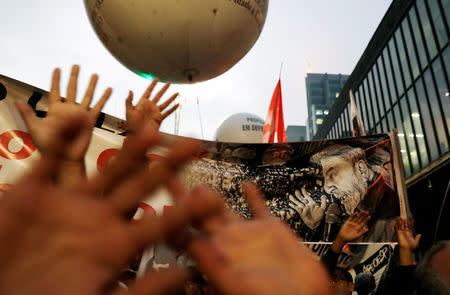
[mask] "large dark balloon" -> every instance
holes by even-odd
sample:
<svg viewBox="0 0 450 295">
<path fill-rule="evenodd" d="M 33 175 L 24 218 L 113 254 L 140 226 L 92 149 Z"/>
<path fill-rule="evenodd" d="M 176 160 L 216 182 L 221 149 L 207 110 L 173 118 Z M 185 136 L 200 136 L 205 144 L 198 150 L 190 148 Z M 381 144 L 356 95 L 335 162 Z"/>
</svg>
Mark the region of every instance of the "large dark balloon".
<svg viewBox="0 0 450 295">
<path fill-rule="evenodd" d="M 106 0 L 84 0 L 87 12 L 93 26 L 98 36 L 109 51 L 124 65 L 134 72 L 145 77 L 156 77 L 163 81 L 170 81 L 176 83 L 187 83 L 204 81 L 218 76 L 224 73 L 244 57 L 256 42 L 263 28 L 267 12 L 269 0 Z"/>
</svg>

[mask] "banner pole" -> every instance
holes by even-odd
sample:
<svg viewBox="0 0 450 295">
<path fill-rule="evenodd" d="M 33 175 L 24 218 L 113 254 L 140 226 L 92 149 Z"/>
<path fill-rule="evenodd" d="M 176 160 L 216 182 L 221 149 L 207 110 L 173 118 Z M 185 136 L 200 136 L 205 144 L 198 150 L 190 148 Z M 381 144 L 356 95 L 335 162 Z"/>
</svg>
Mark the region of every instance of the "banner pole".
<svg viewBox="0 0 450 295">
<path fill-rule="evenodd" d="M 400 207 L 400 217 L 407 219 L 409 214 L 409 206 L 407 196 L 407 191 L 405 181 L 404 170 L 399 143 L 398 136 L 398 132 L 395 127 L 390 134 L 392 146 L 393 161 L 397 191 L 398 192 Z"/>
</svg>

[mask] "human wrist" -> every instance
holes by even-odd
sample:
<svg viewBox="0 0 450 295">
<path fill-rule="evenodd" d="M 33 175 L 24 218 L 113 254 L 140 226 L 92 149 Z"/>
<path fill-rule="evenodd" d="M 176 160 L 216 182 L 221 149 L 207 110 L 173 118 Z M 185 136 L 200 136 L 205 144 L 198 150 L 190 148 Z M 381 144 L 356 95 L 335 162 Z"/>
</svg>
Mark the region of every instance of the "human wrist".
<svg viewBox="0 0 450 295">
<path fill-rule="evenodd" d="M 399 245 L 399 264 L 404 266 L 413 265 L 413 254 L 412 256 L 413 251 L 410 248 L 406 247 L 400 247 Z"/>
<path fill-rule="evenodd" d="M 347 242 L 343 237 L 338 234 L 338 235 L 334 241 L 331 247 L 332 251 L 336 253 L 340 253 Z"/>
</svg>

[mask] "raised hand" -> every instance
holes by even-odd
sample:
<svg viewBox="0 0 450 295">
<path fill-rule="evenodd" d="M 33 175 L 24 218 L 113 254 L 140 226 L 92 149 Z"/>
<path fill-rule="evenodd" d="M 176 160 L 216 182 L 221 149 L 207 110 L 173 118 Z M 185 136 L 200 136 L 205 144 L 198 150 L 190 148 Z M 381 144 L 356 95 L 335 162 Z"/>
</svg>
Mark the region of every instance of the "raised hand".
<svg viewBox="0 0 450 295">
<path fill-rule="evenodd" d="M 171 83 L 166 83 L 161 90 L 157 93 L 153 99 L 150 99 L 151 94 L 159 79 L 154 79 L 135 107 L 132 103 L 133 97 L 133 92 L 129 91 L 129 95 L 126 101 L 126 111 L 127 129 L 130 134 L 135 133 L 139 126 L 145 123 L 153 124 L 158 129 L 163 120 L 177 109 L 178 104 L 176 104 L 166 111 L 163 111 L 177 98 L 178 93 L 173 94 L 169 99 L 159 105 L 157 105 L 162 96 L 163 96 L 169 87 Z"/>
<path fill-rule="evenodd" d="M 78 137 L 86 122 L 86 116 L 79 115 L 54 128 L 55 136 L 49 141 L 52 151 L 43 155 L 39 164 L 10 191 L 4 195 L 0 204 L 0 279 L 0 294 L 6 295 L 47 294 L 89 295 L 106 294 L 120 294 L 116 281 L 123 267 L 145 247 L 152 243 L 180 235 L 191 222 L 197 222 L 222 210 L 222 201 L 199 197 L 182 199 L 164 218 L 146 215 L 137 223 L 130 223 L 125 217 L 130 208 L 173 176 L 181 166 L 199 150 L 196 142 L 188 141 L 177 143 L 165 160 L 149 167 L 141 163 L 147 149 L 158 141 L 158 135 L 150 128 L 142 128 L 135 137 L 131 137 L 111 165 L 91 181 L 84 180 L 82 191 L 68 190 L 51 181 L 59 172 L 63 153 Z M 182 286 L 188 275 L 184 270 L 173 270 L 166 272 L 149 274 L 132 286 L 127 294 L 166 294 Z M 100 191 L 103 198 L 99 198 Z"/>
<path fill-rule="evenodd" d="M 326 210 L 327 200 L 325 196 L 322 196 L 320 205 L 316 203 L 310 195 L 306 190 L 306 188 L 302 187 L 300 192 L 298 189 L 294 192 L 295 196 L 289 194 L 289 200 L 292 202 L 288 204 L 292 208 L 299 214 L 305 224 L 311 229 L 317 228 L 320 224 Z"/>
<path fill-rule="evenodd" d="M 199 270 L 205 274 L 209 281 L 220 294 L 230 295 L 265 294 L 330 294 L 327 273 L 316 258 L 300 241 L 289 228 L 270 215 L 258 190 L 253 185 L 246 185 L 245 190 L 247 200 L 254 214 L 255 219 L 251 221 L 241 219 L 226 210 L 222 216 L 209 219 L 202 225 L 203 235 L 193 241 L 190 246 L 190 252 Z M 195 196 L 211 195 L 215 198 L 221 198 L 203 187 L 192 192 Z"/>
<path fill-rule="evenodd" d="M 86 115 L 87 123 L 83 129 L 73 141 L 71 146 L 63 153 L 63 161 L 78 162 L 82 162 L 87 151 L 96 121 L 112 92 L 111 88 L 106 89 L 98 103 L 91 109 L 89 107 L 91 103 L 98 79 L 97 75 L 92 75 L 88 88 L 81 103 L 76 105 L 77 86 L 79 66 L 75 64 L 72 68 L 69 82 L 67 90 L 67 96 L 64 101 L 60 95 L 60 69 L 55 69 L 52 76 L 51 89 L 49 93 L 49 98 L 48 111 L 46 117 L 42 119 L 36 117 L 32 109 L 26 104 L 22 102 L 17 102 L 16 104 L 23 117 L 28 130 L 35 145 L 42 154 L 46 154 L 51 148 L 51 144 L 54 134 L 53 130 L 67 120 L 81 113 Z"/>
<path fill-rule="evenodd" d="M 397 234 L 399 249 L 399 259 L 401 265 L 412 265 L 413 263 L 412 252 L 418 248 L 420 239 L 422 234 L 419 234 L 414 237 L 412 231 L 414 227 L 414 220 L 411 218 L 409 222 L 404 218 L 398 217 L 396 222 L 395 229 Z"/>
<path fill-rule="evenodd" d="M 345 222 L 340 229 L 338 234 L 331 247 L 332 250 L 336 253 L 340 253 L 345 244 L 361 237 L 369 230 L 366 226 L 370 219 L 370 215 L 366 210 L 361 212 L 356 212 L 351 215 Z"/>
</svg>

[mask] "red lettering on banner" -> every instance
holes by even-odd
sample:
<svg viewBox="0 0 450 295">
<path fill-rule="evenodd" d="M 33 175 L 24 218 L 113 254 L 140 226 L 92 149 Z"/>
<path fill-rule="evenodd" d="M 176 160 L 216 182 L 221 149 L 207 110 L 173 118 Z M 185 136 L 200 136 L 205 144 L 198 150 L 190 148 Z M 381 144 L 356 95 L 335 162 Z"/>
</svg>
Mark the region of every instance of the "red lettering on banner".
<svg viewBox="0 0 450 295">
<path fill-rule="evenodd" d="M 18 130 L 8 131 L 0 134 L 0 157 L 2 157 L 11 160 L 22 160 L 27 158 L 31 156 L 35 152 L 36 148 L 33 143 L 28 133 Z M 15 138 L 20 138 L 23 142 L 23 146 L 19 151 L 15 152 L 11 151 L 9 148 L 10 141 Z"/>
<path fill-rule="evenodd" d="M 145 213 L 149 213 L 155 216 L 156 216 L 157 212 L 156 211 L 152 206 L 145 203 L 141 203 L 143 202 L 140 203 L 138 208 L 139 208 L 143 209 Z"/>
<path fill-rule="evenodd" d="M 118 149 L 110 148 L 112 149 L 107 149 L 105 150 L 101 153 L 100 154 L 97 160 L 97 167 L 98 171 L 100 171 L 109 165 L 109 164 L 112 159 L 119 151 Z"/>
</svg>

